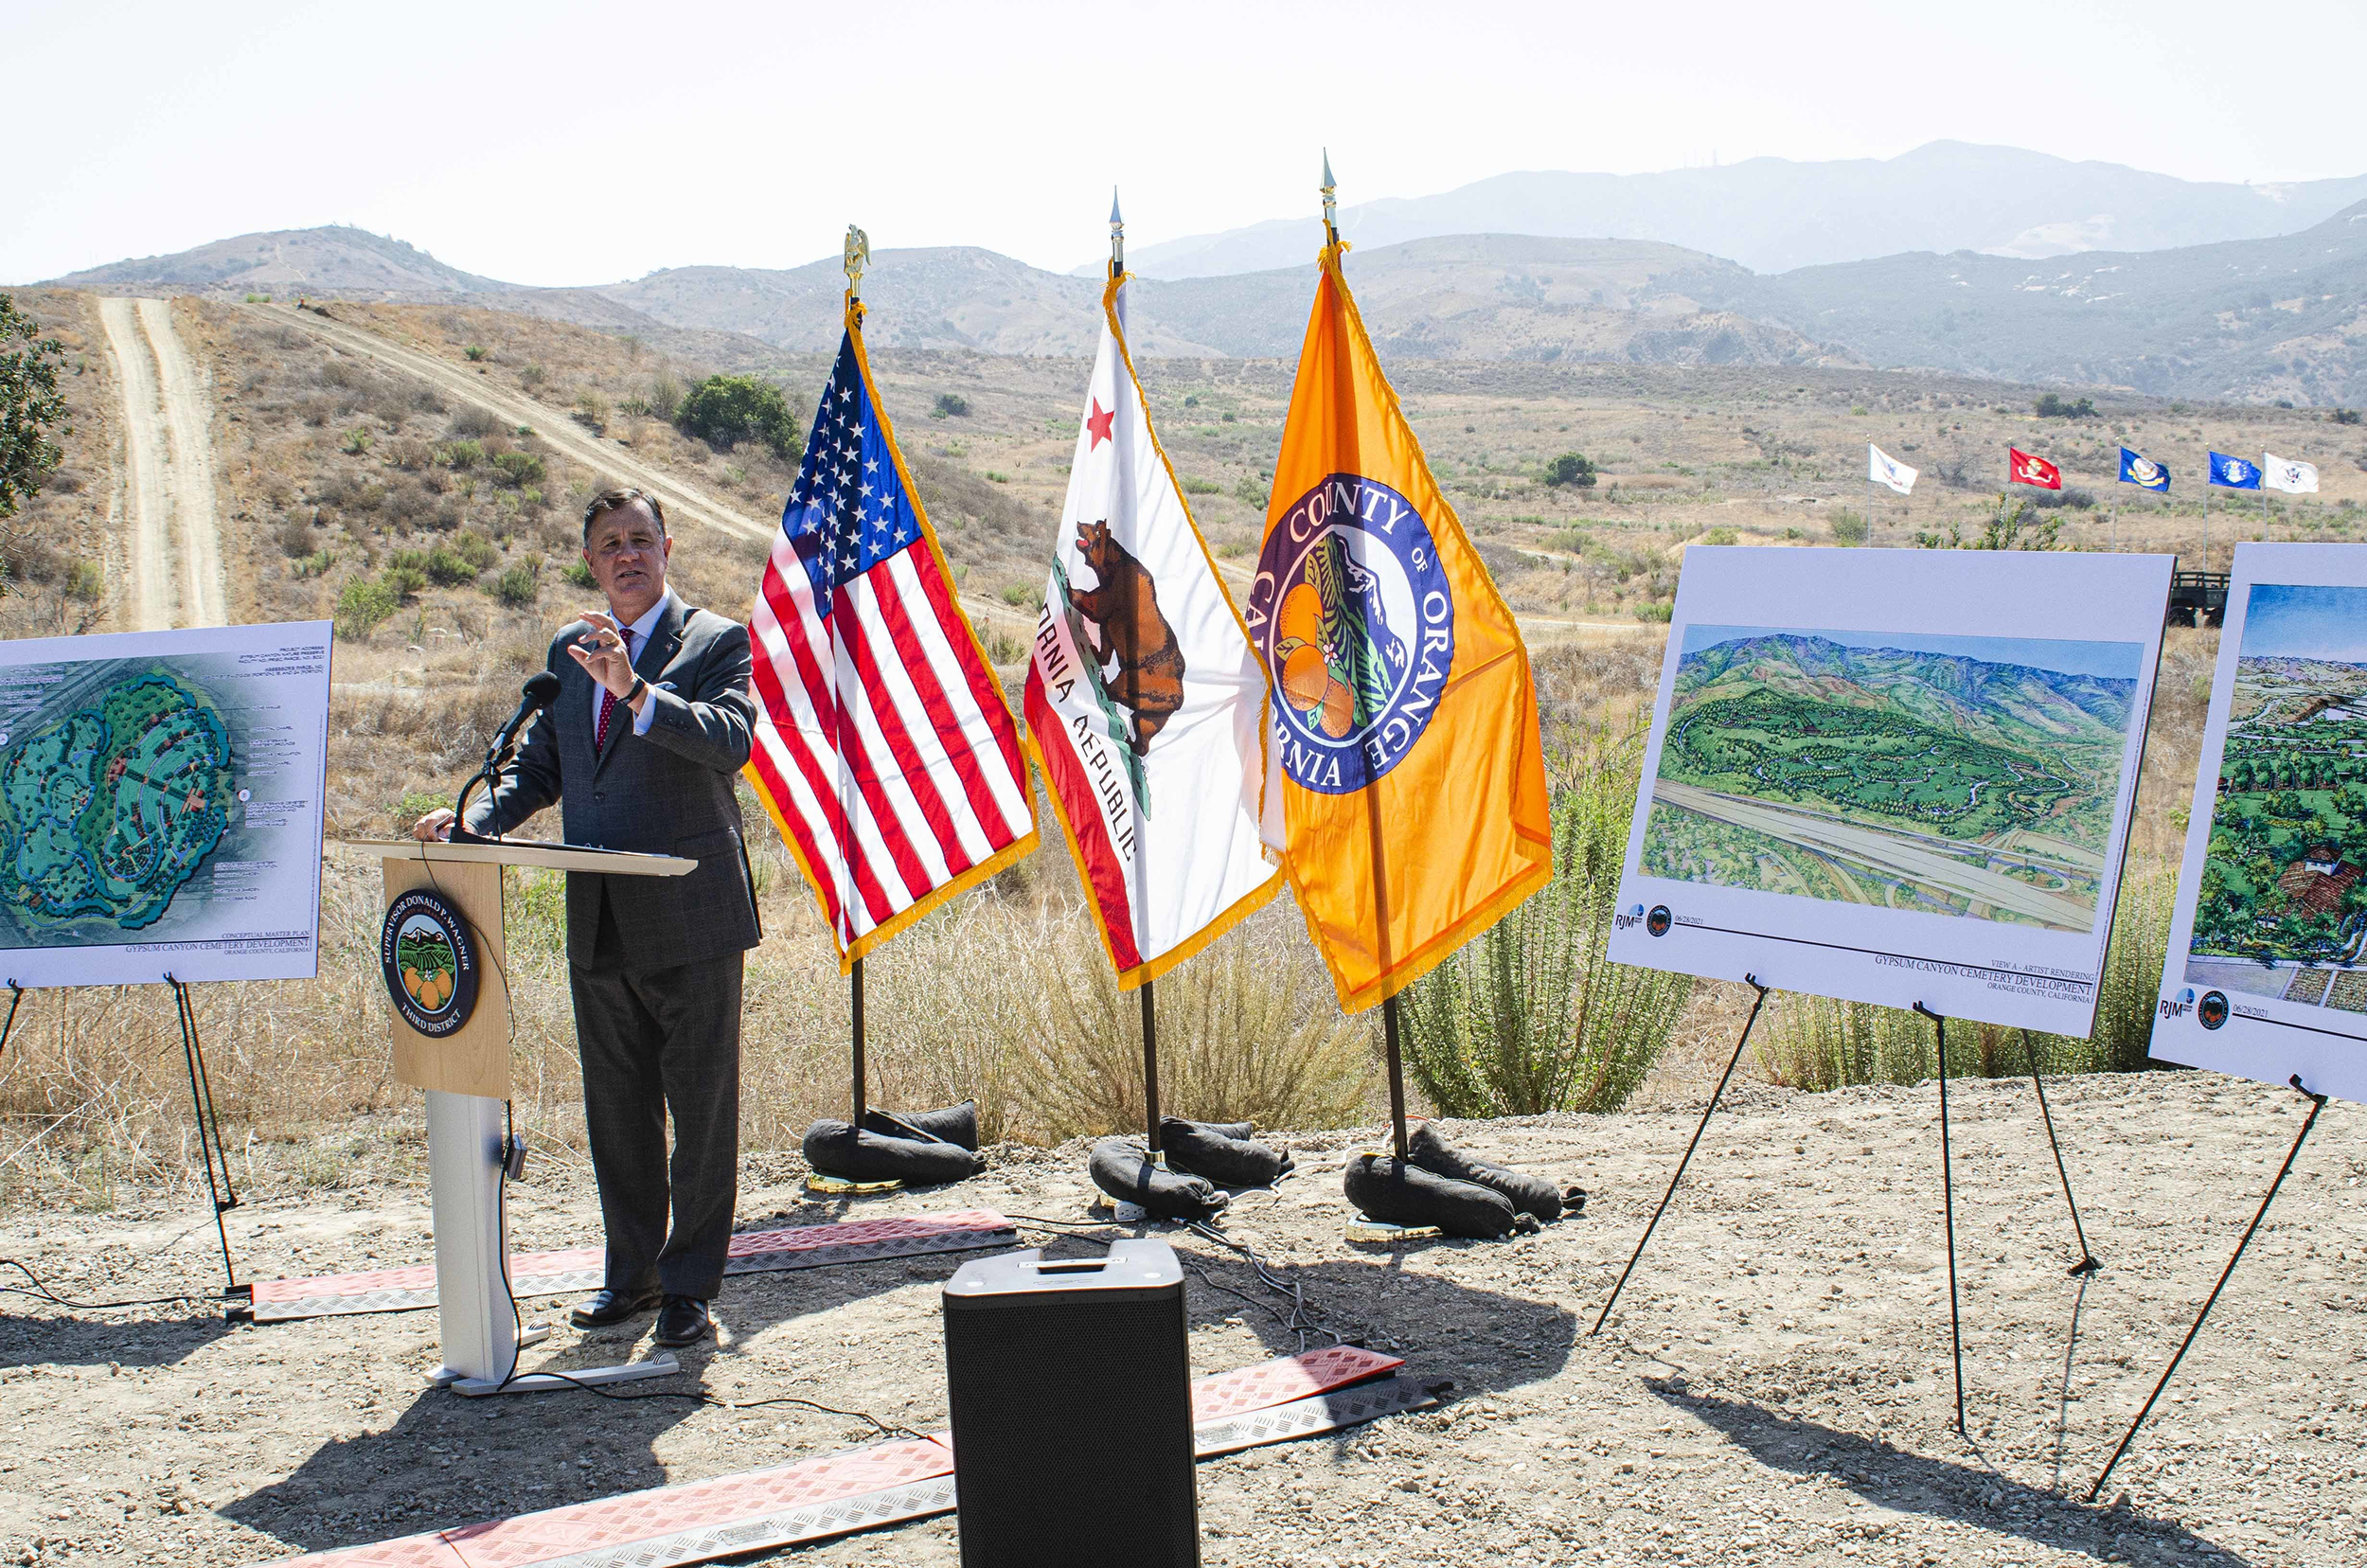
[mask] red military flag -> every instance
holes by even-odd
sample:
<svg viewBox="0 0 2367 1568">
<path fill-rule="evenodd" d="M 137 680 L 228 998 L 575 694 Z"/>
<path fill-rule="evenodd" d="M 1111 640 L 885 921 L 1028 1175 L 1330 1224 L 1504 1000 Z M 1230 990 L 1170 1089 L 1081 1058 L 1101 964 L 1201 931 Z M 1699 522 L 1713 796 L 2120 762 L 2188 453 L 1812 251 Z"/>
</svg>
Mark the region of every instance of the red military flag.
<svg viewBox="0 0 2367 1568">
<path fill-rule="evenodd" d="M 850 296 L 841 351 L 822 398 L 750 622 L 759 714 L 746 774 L 805 872 L 840 951 L 843 970 L 933 907 L 1033 849 L 1038 832 L 1018 735 L 999 684 L 954 597 L 950 575 L 874 391 L 861 334 L 862 305 Z"/>
<path fill-rule="evenodd" d="M 2061 489 L 2060 468 L 2051 462 L 2009 446 L 2009 482 L 2054 490 Z"/>
</svg>

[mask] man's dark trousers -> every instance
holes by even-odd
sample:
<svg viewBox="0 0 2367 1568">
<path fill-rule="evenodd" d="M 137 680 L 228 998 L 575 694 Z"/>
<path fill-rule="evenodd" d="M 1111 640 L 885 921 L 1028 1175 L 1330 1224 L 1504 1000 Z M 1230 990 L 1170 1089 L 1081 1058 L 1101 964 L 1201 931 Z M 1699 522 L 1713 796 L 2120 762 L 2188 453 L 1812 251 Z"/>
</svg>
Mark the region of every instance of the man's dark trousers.
<svg viewBox="0 0 2367 1568">
<path fill-rule="evenodd" d="M 660 970 L 570 966 L 570 981 L 585 1089 L 588 1129 L 607 1238 L 605 1286 L 635 1296 L 652 1289 L 706 1301 L 718 1294 L 725 1266 L 735 1210 L 743 953 Z M 675 1120 L 673 1152 L 667 1160 L 666 1118 L 669 1106 Z"/>
</svg>

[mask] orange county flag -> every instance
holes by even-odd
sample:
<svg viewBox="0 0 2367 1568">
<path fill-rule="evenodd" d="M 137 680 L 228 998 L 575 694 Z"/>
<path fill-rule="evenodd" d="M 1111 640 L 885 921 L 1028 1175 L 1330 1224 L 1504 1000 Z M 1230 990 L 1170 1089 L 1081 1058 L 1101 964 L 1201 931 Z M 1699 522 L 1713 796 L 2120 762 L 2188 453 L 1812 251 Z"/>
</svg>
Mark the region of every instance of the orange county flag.
<svg viewBox="0 0 2367 1568">
<path fill-rule="evenodd" d="M 1548 805 L 1531 668 L 1513 619 L 1441 493 L 1382 371 L 1340 270 L 1344 244 L 1327 244 L 1272 482 L 1264 543 L 1243 617 L 1273 684 L 1263 825 L 1267 843 L 1283 851 L 1295 891 L 1344 1008 L 1361 1011 L 1410 985 L 1551 877 Z"/>
<path fill-rule="evenodd" d="M 1152 431 L 1124 338 L 1124 277 L 1106 286 L 1102 326 L 1023 697 L 1031 744 L 1087 886 L 1107 953 L 1125 990 L 1167 971 L 1276 894 L 1282 877 L 1264 855 L 1258 816 L 1267 679 Z"/>
</svg>

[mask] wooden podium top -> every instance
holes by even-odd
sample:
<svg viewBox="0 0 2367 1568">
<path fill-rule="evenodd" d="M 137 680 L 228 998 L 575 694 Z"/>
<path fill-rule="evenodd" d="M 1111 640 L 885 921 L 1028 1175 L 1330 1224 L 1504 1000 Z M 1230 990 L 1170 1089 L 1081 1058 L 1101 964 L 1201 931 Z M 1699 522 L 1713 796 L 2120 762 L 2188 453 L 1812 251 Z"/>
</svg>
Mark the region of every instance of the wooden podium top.
<svg viewBox="0 0 2367 1568">
<path fill-rule="evenodd" d="M 429 842 L 407 837 L 384 839 L 341 839 L 339 845 L 384 859 L 440 864 L 490 864 L 632 876 L 675 877 L 685 875 L 699 864 L 696 860 L 671 856 L 628 852 L 525 840 L 475 843 Z"/>
</svg>

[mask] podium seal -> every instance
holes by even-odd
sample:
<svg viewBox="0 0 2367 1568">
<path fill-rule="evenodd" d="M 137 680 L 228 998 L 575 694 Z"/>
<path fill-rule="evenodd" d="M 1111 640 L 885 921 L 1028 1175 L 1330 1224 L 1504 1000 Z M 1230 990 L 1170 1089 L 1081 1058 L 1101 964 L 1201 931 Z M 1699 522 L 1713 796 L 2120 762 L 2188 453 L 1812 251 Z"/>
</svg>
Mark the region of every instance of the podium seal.
<svg viewBox="0 0 2367 1568">
<path fill-rule="evenodd" d="M 417 1033 L 434 1040 L 448 1037 L 467 1023 L 477 1001 L 480 974 L 478 956 L 466 920 L 441 892 L 420 887 L 403 893 L 390 903 L 382 930 L 382 971 L 389 998 L 403 1022 Z"/>
</svg>

